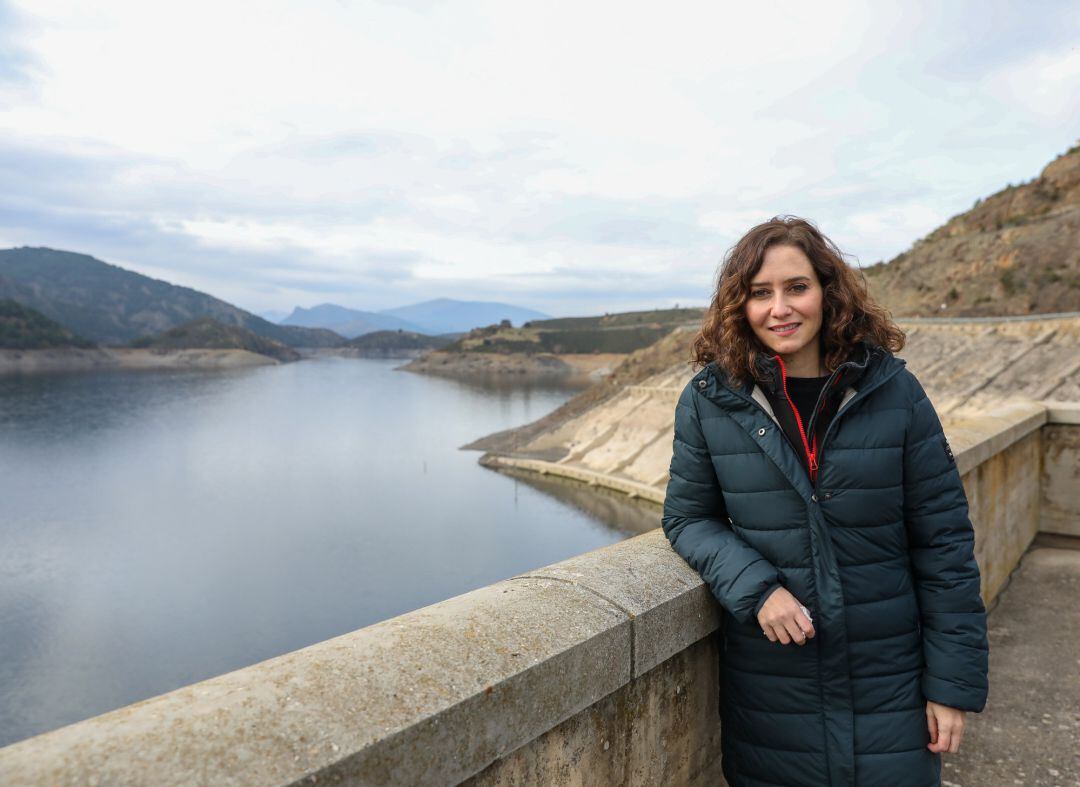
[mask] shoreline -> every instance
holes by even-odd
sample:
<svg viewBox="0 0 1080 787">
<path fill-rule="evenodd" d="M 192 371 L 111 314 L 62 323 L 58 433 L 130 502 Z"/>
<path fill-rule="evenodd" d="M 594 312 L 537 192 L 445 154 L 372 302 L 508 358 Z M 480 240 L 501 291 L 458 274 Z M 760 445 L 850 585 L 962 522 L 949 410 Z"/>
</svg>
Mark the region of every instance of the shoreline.
<svg viewBox="0 0 1080 787">
<path fill-rule="evenodd" d="M 449 353 L 442 351 L 431 351 L 398 368 L 405 371 L 454 377 L 473 377 L 479 375 L 515 376 L 519 375 L 534 378 L 548 378 L 564 380 L 580 380 L 584 385 L 609 377 L 628 355 L 615 353 L 584 353 L 580 354 L 524 353 L 499 354 L 493 353 Z"/>
<path fill-rule="evenodd" d="M 185 369 L 226 369 L 279 364 L 278 359 L 241 349 L 182 349 L 174 350 L 122 348 L 49 348 L 28 350 L 0 349 L 0 376 L 91 371 Z"/>
<path fill-rule="evenodd" d="M 309 359 L 333 357 L 361 359 L 386 360 L 413 360 L 428 350 L 408 349 L 378 350 L 349 347 L 324 347 L 322 348 L 296 348 L 300 354 L 302 359 Z"/>
</svg>

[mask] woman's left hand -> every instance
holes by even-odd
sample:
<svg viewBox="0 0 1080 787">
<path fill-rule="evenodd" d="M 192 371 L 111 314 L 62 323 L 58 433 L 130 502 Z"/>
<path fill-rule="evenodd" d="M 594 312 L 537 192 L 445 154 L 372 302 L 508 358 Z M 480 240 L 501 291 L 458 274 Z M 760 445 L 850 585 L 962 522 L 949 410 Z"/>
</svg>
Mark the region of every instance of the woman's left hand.
<svg viewBox="0 0 1080 787">
<path fill-rule="evenodd" d="M 927 720 L 930 736 L 928 747 L 932 752 L 941 753 L 945 752 L 954 753 L 958 751 L 963 734 L 967 712 L 927 700 L 926 709 Z"/>
</svg>

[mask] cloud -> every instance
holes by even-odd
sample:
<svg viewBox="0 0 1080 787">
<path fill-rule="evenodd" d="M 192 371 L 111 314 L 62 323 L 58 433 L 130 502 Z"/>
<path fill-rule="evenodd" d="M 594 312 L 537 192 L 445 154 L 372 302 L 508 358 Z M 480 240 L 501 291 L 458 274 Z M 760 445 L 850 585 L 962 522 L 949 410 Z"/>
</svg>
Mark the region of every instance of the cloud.
<svg viewBox="0 0 1080 787">
<path fill-rule="evenodd" d="M 0 104 L 0 243 L 61 246 L 90 253 L 263 310 L 333 300 L 360 308 L 378 308 L 445 295 L 510 300 L 554 314 L 650 307 L 647 298 L 705 302 L 719 259 L 744 230 L 775 214 L 810 216 L 847 251 L 863 262 L 889 258 L 981 196 L 1030 176 L 1076 139 L 1078 13 L 1066 2 L 1040 15 L 1012 5 L 836 2 L 784 8 L 679 2 L 665 6 L 556 2 L 539 6 L 412 2 L 265 4 L 255 18 L 243 8 L 196 0 L 179 7 L 105 0 L 90 7 L 67 0 L 39 0 L 0 8 L 0 90 L 19 90 L 20 100 Z"/>
<path fill-rule="evenodd" d="M 20 43 L 19 36 L 27 27 L 27 20 L 8 3 L 0 0 L 0 96 L 9 95 L 17 95 L 16 91 L 31 82 L 35 65 L 34 59 L 29 50 Z"/>
</svg>

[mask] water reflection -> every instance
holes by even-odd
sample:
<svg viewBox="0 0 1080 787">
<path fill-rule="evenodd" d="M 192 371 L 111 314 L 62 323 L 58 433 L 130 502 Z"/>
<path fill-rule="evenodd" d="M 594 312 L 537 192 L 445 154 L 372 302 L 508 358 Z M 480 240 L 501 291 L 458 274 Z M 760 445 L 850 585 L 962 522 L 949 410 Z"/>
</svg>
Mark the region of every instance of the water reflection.
<svg viewBox="0 0 1080 787">
<path fill-rule="evenodd" d="M 514 468 L 506 467 L 492 470 L 514 478 L 522 483 L 580 511 L 608 528 L 615 540 L 619 540 L 648 532 L 660 526 L 662 506 L 643 499 L 631 499 L 625 494 L 598 486 L 591 486 L 575 480 L 551 475 L 543 475 Z"/>
<path fill-rule="evenodd" d="M 398 362 L 330 358 L 279 366 L 211 372 L 115 372 L 0 379 L 0 497 L 4 502 L 0 550 L 0 745 L 343 633 L 486 584 L 599 547 L 658 524 L 657 517 L 634 504 L 549 480 L 513 478 L 478 466 L 478 454 L 456 448 L 483 435 L 534 420 L 557 407 L 575 391 L 546 383 L 506 386 L 395 372 Z"/>
</svg>

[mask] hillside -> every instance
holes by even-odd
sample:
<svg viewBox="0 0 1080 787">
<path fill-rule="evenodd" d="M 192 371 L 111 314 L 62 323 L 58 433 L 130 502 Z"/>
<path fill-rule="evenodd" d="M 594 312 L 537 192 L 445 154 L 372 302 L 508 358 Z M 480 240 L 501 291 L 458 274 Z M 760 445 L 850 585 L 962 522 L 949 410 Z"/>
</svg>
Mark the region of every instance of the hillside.
<svg viewBox="0 0 1080 787">
<path fill-rule="evenodd" d="M 483 353 L 629 353 L 650 345 L 664 337 L 676 326 L 701 321 L 702 309 L 669 309 L 624 313 L 601 316 L 532 320 L 517 328 L 502 324 L 476 328 L 446 348 L 446 352 Z"/>
<path fill-rule="evenodd" d="M 102 344 L 122 345 L 142 336 L 156 334 L 201 317 L 210 317 L 223 324 L 243 327 L 260 336 L 292 346 L 337 346 L 344 340 L 330 331 L 276 325 L 205 293 L 151 278 L 101 261 L 87 255 L 44 248 L 22 248 L 0 250 L 0 298 L 12 299 L 39 312 L 77 334 Z"/>
<path fill-rule="evenodd" d="M 522 327 L 542 330 L 594 330 L 628 329 L 639 327 L 673 326 L 699 322 L 705 311 L 700 308 L 669 308 L 615 313 L 609 314 L 578 317 L 549 318 L 529 321 Z"/>
<path fill-rule="evenodd" d="M 11 299 L 0 299 L 0 348 L 22 350 L 51 348 L 92 348 L 93 343 L 74 334 L 55 321 L 51 320 L 40 313 Z"/>
<path fill-rule="evenodd" d="M 979 201 L 968 211 L 953 218 L 889 262 L 865 268 L 871 292 L 897 316 L 987 316 L 1080 311 L 1080 144 L 1053 160 L 1031 181 L 1004 189 Z"/>
<path fill-rule="evenodd" d="M 550 413 L 529 424 L 488 435 L 462 447 L 464 449 L 514 453 L 540 436 L 557 429 L 566 423 L 583 416 L 604 403 L 616 398 L 623 392 L 671 369 L 687 352 L 687 337 L 691 329 L 681 328 L 672 331 L 660 340 L 627 356 L 611 373 L 603 377 Z"/>
<path fill-rule="evenodd" d="M 296 350 L 280 342 L 260 336 L 246 329 L 235 326 L 224 325 L 213 318 L 203 317 L 178 326 L 153 337 L 141 337 L 131 342 L 133 348 L 172 350 L 191 349 L 237 349 L 268 356 L 283 362 L 298 361 L 301 356 Z"/>
<path fill-rule="evenodd" d="M 422 351 L 444 348 L 454 340 L 448 337 L 430 336 L 426 334 L 401 330 L 382 330 L 361 335 L 347 342 L 345 347 L 356 349 L 373 356 L 386 357 L 399 357 L 405 354 L 415 354 Z"/>
</svg>

